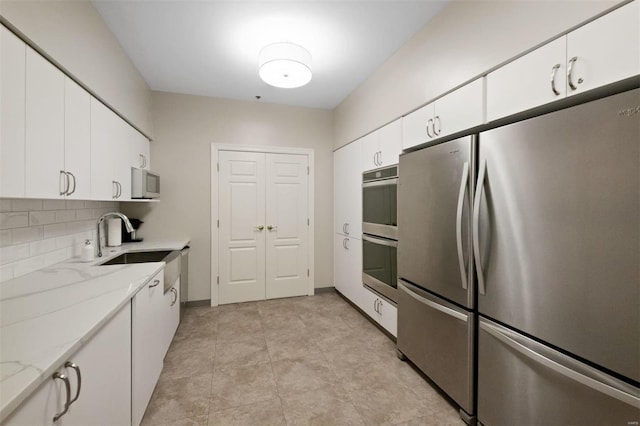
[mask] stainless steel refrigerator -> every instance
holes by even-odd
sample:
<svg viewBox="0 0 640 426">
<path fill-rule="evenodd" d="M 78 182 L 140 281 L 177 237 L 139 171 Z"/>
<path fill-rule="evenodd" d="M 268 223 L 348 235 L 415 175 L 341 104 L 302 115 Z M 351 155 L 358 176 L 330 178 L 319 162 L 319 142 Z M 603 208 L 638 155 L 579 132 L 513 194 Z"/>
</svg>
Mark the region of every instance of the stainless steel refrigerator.
<svg viewBox="0 0 640 426">
<path fill-rule="evenodd" d="M 640 88 L 482 133 L 479 137 L 478 176 L 475 193 L 472 230 L 478 286 L 479 333 L 478 338 L 478 420 L 486 425 L 499 424 L 609 424 L 634 425 L 640 420 L 640 167 Z"/>
<path fill-rule="evenodd" d="M 475 172 L 474 159 L 476 137 L 469 136 L 400 156 L 399 164 L 400 176 L 398 186 L 398 321 L 397 348 L 455 401 L 461 408 L 460 414 L 465 421 L 471 422 L 475 412 L 474 401 L 475 292 L 471 242 L 471 204 Z"/>
<path fill-rule="evenodd" d="M 640 116 L 640 90 L 633 90 L 445 143 L 400 156 L 398 194 L 398 349 L 459 405 L 463 419 L 469 421 L 474 415 L 484 425 L 525 424 L 636 424 L 640 418 Z"/>
</svg>

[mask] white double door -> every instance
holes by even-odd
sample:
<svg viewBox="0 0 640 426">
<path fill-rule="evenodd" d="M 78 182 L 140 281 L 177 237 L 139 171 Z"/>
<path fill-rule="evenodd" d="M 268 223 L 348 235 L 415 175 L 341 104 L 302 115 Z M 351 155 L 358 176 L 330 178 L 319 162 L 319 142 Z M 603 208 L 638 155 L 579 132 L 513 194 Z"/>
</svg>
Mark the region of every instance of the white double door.
<svg viewBox="0 0 640 426">
<path fill-rule="evenodd" d="M 219 303 L 223 304 L 304 295 L 308 293 L 309 273 L 308 159 L 306 155 L 261 153 L 256 152 L 220 151 L 219 156 L 218 202 L 219 216 Z"/>
</svg>

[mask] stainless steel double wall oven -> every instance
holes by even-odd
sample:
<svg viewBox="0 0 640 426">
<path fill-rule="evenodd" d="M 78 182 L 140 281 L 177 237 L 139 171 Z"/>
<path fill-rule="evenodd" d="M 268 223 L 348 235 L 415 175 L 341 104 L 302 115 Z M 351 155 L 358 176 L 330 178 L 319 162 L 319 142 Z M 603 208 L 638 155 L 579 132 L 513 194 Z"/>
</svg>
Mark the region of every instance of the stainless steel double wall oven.
<svg viewBox="0 0 640 426">
<path fill-rule="evenodd" d="M 363 273 L 362 277 L 364 285 L 395 303 L 397 290 L 397 231 L 397 199 L 398 165 L 374 170 L 363 173 L 362 197 L 363 203 Z"/>
</svg>

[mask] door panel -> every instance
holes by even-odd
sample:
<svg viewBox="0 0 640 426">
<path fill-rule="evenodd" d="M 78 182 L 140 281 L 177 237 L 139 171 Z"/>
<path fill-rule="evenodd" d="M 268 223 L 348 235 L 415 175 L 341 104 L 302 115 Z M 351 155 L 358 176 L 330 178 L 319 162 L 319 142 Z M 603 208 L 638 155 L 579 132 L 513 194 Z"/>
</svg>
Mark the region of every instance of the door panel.
<svg viewBox="0 0 640 426">
<path fill-rule="evenodd" d="M 71 185 L 71 194 L 67 198 L 83 199 L 89 199 L 91 195 L 91 119 L 90 115 L 91 109 L 91 95 L 70 79 L 65 76 L 65 131 L 64 146 L 65 160 L 64 164 L 65 170 L 73 174 Z"/>
<path fill-rule="evenodd" d="M 398 349 L 405 355 L 464 409 L 469 414 L 474 414 L 473 395 L 473 380 L 474 314 L 445 301 L 403 281 L 400 281 L 398 295 L 398 334 L 397 339 Z"/>
<path fill-rule="evenodd" d="M 471 156 L 473 137 L 466 137 L 400 156 L 400 175 L 398 189 L 398 276 L 402 278 L 468 308 L 473 307 L 472 267 L 470 260 L 470 195 L 473 178 Z M 458 251 L 459 241 L 462 254 L 461 260 Z M 466 278 L 463 282 L 461 263 Z"/>
<path fill-rule="evenodd" d="M 306 155 L 275 154 L 266 154 L 266 298 L 273 298 L 306 295 L 308 291 L 308 180 L 307 169 L 308 161 Z"/>
<path fill-rule="evenodd" d="M 631 91 L 480 134 L 479 176 L 486 164 L 486 176 L 481 197 L 481 222 L 486 225 L 480 233 L 482 268 L 478 275 L 486 284 L 486 293 L 478 296 L 479 312 L 632 379 L 640 381 L 640 346 L 637 339 L 640 334 L 640 288 L 639 247 L 640 181 L 637 174 L 640 169 L 640 115 L 630 113 L 639 107 L 640 89 Z"/>
<path fill-rule="evenodd" d="M 535 425 L 592 425 L 636 424 L 640 417 L 640 402 L 638 390 L 554 350 L 487 320 L 481 318 L 479 327 L 478 394 L 478 419 L 484 424 L 510 425 L 514 424 Z"/>
<path fill-rule="evenodd" d="M 219 159 L 219 201 L 218 205 L 220 222 L 219 231 L 219 296 L 221 304 L 241 302 L 253 300 L 261 300 L 265 298 L 265 193 L 264 188 L 265 156 L 261 153 L 221 151 Z"/>
</svg>

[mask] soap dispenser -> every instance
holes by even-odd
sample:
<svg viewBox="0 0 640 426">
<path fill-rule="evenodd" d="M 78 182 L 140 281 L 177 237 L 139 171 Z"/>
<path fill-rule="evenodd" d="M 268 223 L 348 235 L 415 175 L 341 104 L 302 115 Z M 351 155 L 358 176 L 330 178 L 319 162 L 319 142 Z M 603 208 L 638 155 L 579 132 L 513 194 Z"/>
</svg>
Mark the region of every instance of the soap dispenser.
<svg viewBox="0 0 640 426">
<path fill-rule="evenodd" d="M 81 258 L 83 262 L 89 262 L 94 260 L 94 248 L 91 244 L 91 240 L 87 239 L 84 246 L 82 251 Z"/>
</svg>

